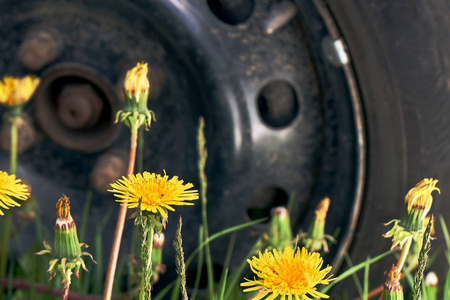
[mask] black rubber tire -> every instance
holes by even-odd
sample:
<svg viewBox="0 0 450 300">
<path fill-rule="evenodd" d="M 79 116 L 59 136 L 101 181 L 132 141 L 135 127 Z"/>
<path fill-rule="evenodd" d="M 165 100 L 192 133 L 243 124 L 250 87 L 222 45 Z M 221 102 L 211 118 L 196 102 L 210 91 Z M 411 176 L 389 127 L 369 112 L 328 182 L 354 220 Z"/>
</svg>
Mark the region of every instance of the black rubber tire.
<svg viewBox="0 0 450 300">
<path fill-rule="evenodd" d="M 450 144 L 449 120 L 447 116 L 450 112 L 450 42 L 449 25 L 450 2 L 444 0 L 432 1 L 365 1 L 344 0 L 326 2 L 348 46 L 352 59 L 352 63 L 358 81 L 366 119 L 368 149 L 367 158 L 367 175 L 364 200 L 357 230 L 350 251 L 353 263 L 361 262 L 369 256 L 375 256 L 389 249 L 391 242 L 380 236 L 388 230 L 383 224 L 394 218 L 402 218 L 402 202 L 408 190 L 423 178 L 428 177 L 438 178 L 442 196 L 435 194 L 432 210 L 436 216 L 443 215 L 445 219 L 450 204 L 445 200 L 450 184 L 450 158 L 448 151 Z M 395 257 L 389 257 L 371 268 L 371 288 L 385 280 L 383 274 L 395 261 Z M 430 268 L 438 272 L 440 280 L 444 281 L 448 267 L 441 253 Z M 436 226 L 437 239 L 432 242 L 432 253 L 445 250 L 445 243 L 440 226 Z M 349 282 L 344 288 L 351 293 L 356 293 Z"/>
</svg>

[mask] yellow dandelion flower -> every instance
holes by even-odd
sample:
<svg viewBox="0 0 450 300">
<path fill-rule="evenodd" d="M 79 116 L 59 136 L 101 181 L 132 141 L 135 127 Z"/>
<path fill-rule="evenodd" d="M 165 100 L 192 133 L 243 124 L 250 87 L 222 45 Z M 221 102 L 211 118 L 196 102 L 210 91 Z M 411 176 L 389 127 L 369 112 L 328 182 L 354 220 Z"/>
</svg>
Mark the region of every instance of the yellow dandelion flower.
<svg viewBox="0 0 450 300">
<path fill-rule="evenodd" d="M 244 293 L 258 290 L 261 292 L 252 300 L 258 300 L 267 296 L 266 300 L 272 300 L 281 295 L 281 300 L 289 299 L 304 300 L 311 300 L 308 295 L 314 298 L 328 298 L 330 297 L 318 291 L 316 286 L 319 284 L 328 284 L 336 278 L 324 278 L 331 270 L 331 265 L 321 270 L 323 260 L 318 252 L 310 252 L 305 248 L 297 248 L 296 252 L 288 246 L 281 253 L 274 249 L 270 252 L 266 249 L 264 255 L 260 252 L 258 257 L 247 260 L 252 270 L 260 279 L 248 280 L 240 285 L 248 288 L 244 289 Z"/>
<path fill-rule="evenodd" d="M 134 94 L 137 102 L 139 102 L 141 92 L 142 93 L 148 93 L 150 85 L 149 81 L 147 77 L 148 69 L 148 63 L 137 63 L 137 65 L 133 68 L 127 72 L 124 83 L 124 87 L 127 94 L 131 95 Z"/>
<path fill-rule="evenodd" d="M 409 213 L 413 208 L 425 211 L 425 216 L 429 211 L 432 204 L 433 198 L 431 194 L 436 189 L 440 194 L 440 190 L 436 186 L 438 179 L 433 180 L 433 178 L 427 179 L 429 178 L 424 178 L 423 180 L 416 184 L 416 186 L 410 190 L 407 194 L 405 198 L 405 204 Z"/>
<path fill-rule="evenodd" d="M 6 172 L 0 171 L 0 207 L 5 209 L 9 209 L 9 207 L 22 206 L 11 198 L 12 197 L 21 200 L 27 200 L 29 196 L 28 189 L 27 185 L 23 184 L 20 179 L 16 179 L 15 175 L 10 175 Z M 4 215 L 4 214 L 0 208 L 0 215 Z"/>
<path fill-rule="evenodd" d="M 163 218 L 168 218 L 166 210 L 174 211 L 173 205 L 193 205 L 193 203 L 185 201 L 198 200 L 198 190 L 188 190 L 194 187 L 192 183 L 183 184 L 183 180 L 179 180 L 177 175 L 171 178 L 164 173 L 164 176 L 154 173 L 144 172 L 143 174 L 129 175 L 129 178 L 123 177 L 111 185 L 113 189 L 108 191 L 115 193 L 114 196 L 121 198 L 117 200 L 130 208 L 135 208 L 139 206 L 139 200 L 142 199 L 141 208 L 144 211 L 149 211 L 153 213 L 160 213 Z"/>
<path fill-rule="evenodd" d="M 0 83 L 0 103 L 4 105 L 11 106 L 19 105 L 28 102 L 35 90 L 41 79 L 30 75 L 28 75 L 22 78 L 16 78 L 9 76 L 5 76 Z"/>
</svg>

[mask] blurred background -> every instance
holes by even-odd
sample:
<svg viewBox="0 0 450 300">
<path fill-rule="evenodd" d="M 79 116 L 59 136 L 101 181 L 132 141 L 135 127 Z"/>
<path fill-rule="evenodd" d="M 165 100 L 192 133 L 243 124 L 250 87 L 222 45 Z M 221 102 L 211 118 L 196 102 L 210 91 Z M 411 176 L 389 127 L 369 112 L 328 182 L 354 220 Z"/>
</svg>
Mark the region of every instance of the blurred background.
<svg viewBox="0 0 450 300">
<path fill-rule="evenodd" d="M 432 212 L 449 220 L 447 196 L 450 185 L 450 121 L 448 117 L 450 110 L 450 2 L 443 0 L 379 1 L 261 0 L 12 1 L 1 0 L 0 5 L 0 74 L 18 76 L 34 73 L 41 78 L 41 84 L 25 110 L 27 123 L 19 134 L 19 154 L 18 174 L 32 186 L 44 230 L 40 233 L 50 240 L 55 217 L 55 202 L 65 193 L 71 200 L 72 216 L 81 225 L 83 208 L 88 198 L 91 202 L 85 240 L 99 254 L 100 268 L 106 267 L 119 208 L 112 195 L 106 192 L 110 183 L 126 172 L 130 132 L 120 124 L 114 124 L 116 112 L 123 106 L 123 80 L 126 72 L 138 62 L 148 62 L 150 86 L 149 108 L 155 112 L 157 121 L 144 135 L 145 143 L 143 167 L 146 171 L 178 176 L 198 187 L 196 137 L 199 116 L 204 116 L 207 145 L 208 211 L 210 234 L 238 224 L 268 216 L 272 208 L 290 203 L 293 233 L 308 229 L 318 202 L 328 195 L 331 200 L 325 231 L 337 239 L 324 259 L 335 267 L 334 272 L 346 269 L 344 258 L 347 252 L 354 264 L 387 251 L 392 243 L 380 236 L 388 230 L 383 224 L 402 215 L 404 195 L 423 178 L 438 178 L 441 195 L 435 194 Z M 188 255 L 197 245 L 202 206 L 198 203 L 169 213 L 164 258 L 168 271 L 161 279 L 161 286 L 175 278 L 173 241 L 178 215 L 183 215 L 183 246 Z M 260 224 L 238 233 L 231 264 L 235 266 L 242 260 L 267 224 Z M 10 243 L 18 257 L 38 239 L 35 226 L 28 225 Z M 215 268 L 221 273 L 229 237 L 224 237 L 211 244 Z M 370 270 L 374 287 L 384 281 L 384 274 L 396 260 L 389 256 Z M 0 169 L 8 170 L 9 129 L 2 124 Z M 121 255 L 129 254 L 133 223 L 127 220 Z M 432 242 L 432 253 L 442 253 L 446 245 L 437 225 L 436 240 Z M 354 283 L 349 280 L 333 291 L 337 296 L 344 290 L 354 293 Z M 448 269 L 445 263 L 431 265 L 443 279 Z"/>
</svg>

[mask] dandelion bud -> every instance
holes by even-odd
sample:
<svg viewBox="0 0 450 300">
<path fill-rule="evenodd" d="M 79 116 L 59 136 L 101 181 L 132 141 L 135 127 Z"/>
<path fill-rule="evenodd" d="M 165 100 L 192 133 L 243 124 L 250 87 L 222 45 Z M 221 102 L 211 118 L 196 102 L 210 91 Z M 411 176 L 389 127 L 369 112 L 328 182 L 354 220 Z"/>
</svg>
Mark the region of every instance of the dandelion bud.
<svg viewBox="0 0 450 300">
<path fill-rule="evenodd" d="M 86 271 L 88 271 L 82 258 L 81 257 L 82 255 L 89 256 L 95 264 L 96 262 L 88 252 L 82 252 L 81 247 L 87 247 L 89 246 L 83 243 L 79 243 L 75 223 L 70 213 L 70 205 L 69 198 L 64 195 L 58 201 L 56 206 L 57 214 L 57 219 L 54 228 L 54 245 L 53 249 L 45 239 L 44 242 L 45 249 L 35 254 L 39 255 L 46 254 L 51 254 L 52 258 L 48 271 L 50 274 L 50 280 L 54 277 L 56 273 L 55 269 L 59 269 L 63 277 L 63 282 L 70 286 L 71 279 L 71 275 L 75 270 L 74 274 L 78 277 L 81 266 Z"/>
<path fill-rule="evenodd" d="M 131 128 L 135 126 L 139 127 L 144 124 L 148 127 L 151 125 L 151 121 L 156 119 L 154 113 L 148 109 L 147 104 L 150 85 L 147 75 L 148 71 L 148 63 L 138 63 L 135 67 L 128 71 L 124 82 L 125 100 L 126 101 L 124 109 L 119 111 L 116 116 L 116 122 L 120 120 L 122 122 L 127 126 Z"/>
<path fill-rule="evenodd" d="M 426 299 L 433 300 L 437 300 L 438 298 L 437 293 L 438 295 L 438 278 L 435 272 L 430 272 L 426 275 L 425 279 L 425 283 L 424 292 L 427 296 Z"/>
<path fill-rule="evenodd" d="M 293 239 L 292 234 L 289 214 L 288 210 L 284 207 L 277 207 L 271 210 L 272 218 L 269 225 L 268 234 L 268 248 L 271 249 L 283 250 L 287 246 L 291 245 Z"/>
<path fill-rule="evenodd" d="M 391 270 L 389 273 L 389 278 L 386 282 L 384 286 L 383 296 L 382 300 L 403 300 L 403 290 L 401 285 L 399 281 L 400 279 L 400 274 L 401 274 L 395 265 L 393 265 Z"/>
<path fill-rule="evenodd" d="M 64 195 L 57 203 L 56 207 L 57 213 L 57 219 L 54 228 L 55 237 L 54 244 L 54 256 L 59 259 L 66 258 L 70 260 L 81 256 L 81 248 L 78 239 L 76 227 L 75 223 L 70 213 L 69 199 Z"/>
<path fill-rule="evenodd" d="M 133 68 L 127 72 L 126 77 L 124 83 L 124 87 L 126 95 L 129 99 L 138 102 L 142 99 L 142 100 L 146 100 L 149 91 L 150 85 L 149 81 L 147 77 L 148 71 L 148 63 L 137 63 L 137 65 Z"/>
<path fill-rule="evenodd" d="M 436 189 L 440 194 L 440 190 L 435 186 L 438 181 L 437 179 L 433 180 L 432 178 L 428 179 L 426 178 L 421 181 L 413 188 L 409 191 L 405 198 L 404 207 L 404 215 L 401 223 L 407 231 L 416 231 L 424 229 L 424 221 L 426 216 L 430 210 L 432 204 L 433 198 L 431 194 Z"/>
<path fill-rule="evenodd" d="M 440 193 L 440 189 L 436 187 L 437 179 L 429 179 L 425 178 L 407 193 L 404 203 L 404 214 L 402 220 L 392 220 L 384 225 L 394 224 L 393 228 L 383 235 L 387 238 L 393 237 L 392 238 L 393 243 L 391 249 L 395 248 L 398 244 L 402 248 L 405 243 L 410 240 L 413 240 L 420 243 L 423 237 L 424 230 L 425 218 L 431 207 L 433 198 L 431 194 L 435 189 Z"/>
<path fill-rule="evenodd" d="M 301 235 L 301 238 L 305 247 L 311 251 L 319 251 L 323 248 L 325 252 L 328 252 L 328 247 L 326 239 L 332 239 L 331 237 L 325 234 L 325 224 L 327 213 L 330 203 L 330 199 L 327 197 L 320 202 L 315 211 L 315 215 L 314 219 L 311 224 L 307 233 Z"/>
<path fill-rule="evenodd" d="M 153 264 L 156 265 L 160 263 L 162 263 L 162 252 L 165 241 L 165 238 L 164 233 L 159 233 L 161 234 L 155 234 L 153 237 L 153 242 L 152 261 Z"/>
</svg>

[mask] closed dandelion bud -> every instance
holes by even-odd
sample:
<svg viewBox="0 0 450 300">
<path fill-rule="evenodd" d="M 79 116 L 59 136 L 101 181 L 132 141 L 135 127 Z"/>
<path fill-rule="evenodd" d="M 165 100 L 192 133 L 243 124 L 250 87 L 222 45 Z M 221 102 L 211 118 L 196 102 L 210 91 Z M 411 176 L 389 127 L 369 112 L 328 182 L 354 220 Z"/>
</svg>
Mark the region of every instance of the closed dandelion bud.
<svg viewBox="0 0 450 300">
<path fill-rule="evenodd" d="M 63 196 L 57 203 L 56 207 L 57 213 L 57 219 L 54 228 L 54 250 L 53 254 L 55 258 L 60 258 L 58 259 L 66 258 L 70 260 L 81 256 L 81 249 L 80 244 L 78 240 L 77 232 L 75 223 L 70 213 L 69 197 Z"/>
<path fill-rule="evenodd" d="M 407 231 L 416 231 L 423 230 L 425 218 L 430 210 L 433 201 L 432 192 L 436 189 L 440 194 L 440 190 L 436 186 L 438 180 L 428 179 L 426 178 L 421 181 L 413 188 L 409 191 L 405 198 L 404 205 L 404 215 L 401 224 Z"/>
<path fill-rule="evenodd" d="M 152 264 L 154 265 L 161 264 L 162 262 L 162 255 L 163 247 L 165 242 L 165 238 L 164 233 L 159 233 L 161 234 L 155 234 L 153 238 L 153 243 L 152 258 Z"/>
<path fill-rule="evenodd" d="M 400 273 L 396 266 L 394 265 L 393 265 L 391 270 L 389 273 L 389 278 L 386 282 L 384 286 L 383 295 L 383 300 L 403 300 L 403 290 L 401 285 L 399 281 L 400 279 Z"/>
<path fill-rule="evenodd" d="M 438 299 L 437 295 L 438 291 L 438 278 L 435 272 L 430 272 L 426 275 L 425 280 L 425 286 L 424 291 L 427 295 L 426 299 L 431 300 L 436 300 Z"/>
<path fill-rule="evenodd" d="M 53 257 L 49 264 L 49 269 L 47 270 L 50 274 L 50 280 L 54 277 L 58 268 L 63 276 L 63 282 L 69 287 L 71 280 L 71 274 L 74 273 L 78 278 L 80 268 L 82 268 L 86 271 L 88 271 L 82 258 L 81 257 L 82 255 L 89 256 L 95 264 L 96 262 L 88 252 L 82 252 L 81 248 L 89 246 L 83 243 L 79 243 L 75 223 L 70 213 L 70 205 L 69 198 L 64 195 L 59 199 L 56 206 L 57 214 L 57 219 L 54 228 L 54 244 L 53 249 L 45 239 L 43 243 L 46 250 L 43 250 L 35 254 L 38 255 L 49 254 Z"/>
<path fill-rule="evenodd" d="M 301 234 L 301 239 L 305 247 L 311 251 L 321 251 L 323 247 L 324 252 L 329 252 L 328 247 L 326 239 L 334 240 L 331 237 L 325 234 L 325 225 L 327 213 L 330 203 L 330 199 L 327 197 L 320 202 L 315 211 L 315 215 L 314 219 L 311 224 L 307 233 L 305 234 Z"/>
<path fill-rule="evenodd" d="M 436 187 L 438 180 L 430 178 L 430 179 L 425 178 L 407 193 L 404 203 L 404 214 L 402 220 L 393 220 L 385 224 L 386 226 L 392 223 L 395 225 L 383 236 L 387 238 L 393 237 L 392 238 L 393 243 L 391 249 L 395 248 L 398 244 L 402 248 L 405 243 L 411 240 L 413 240 L 420 243 L 423 237 L 425 220 L 426 215 L 430 211 L 433 199 L 432 192 L 436 190 L 440 193 L 440 189 Z"/>
<path fill-rule="evenodd" d="M 276 207 L 271 211 L 272 217 L 269 227 L 267 235 L 268 235 L 268 248 L 271 249 L 283 250 L 287 246 L 291 246 L 293 239 L 290 222 L 289 211 L 284 207 Z"/>
<path fill-rule="evenodd" d="M 147 104 L 150 85 L 147 75 L 148 71 L 148 63 L 137 63 L 136 66 L 127 72 L 124 83 L 125 99 L 125 105 L 124 109 L 118 112 L 116 118 L 116 122 L 120 120 L 122 122 L 127 126 L 131 128 L 135 126 L 139 127 L 144 124 L 147 128 L 151 125 L 151 121 L 155 119 L 154 113 L 148 109 Z"/>
</svg>

